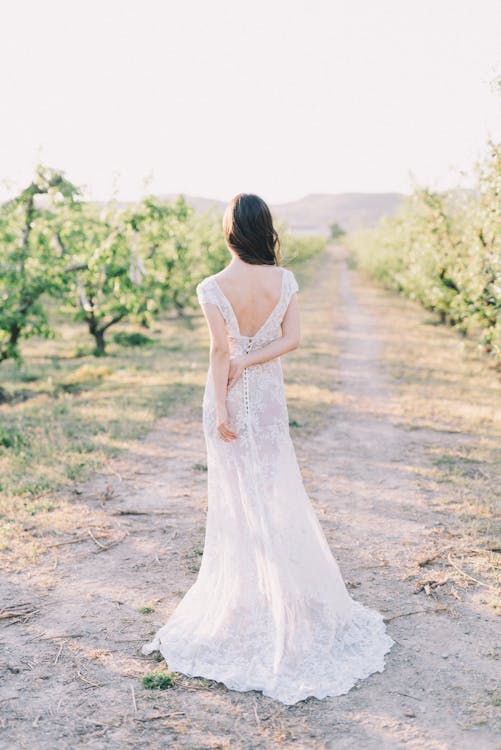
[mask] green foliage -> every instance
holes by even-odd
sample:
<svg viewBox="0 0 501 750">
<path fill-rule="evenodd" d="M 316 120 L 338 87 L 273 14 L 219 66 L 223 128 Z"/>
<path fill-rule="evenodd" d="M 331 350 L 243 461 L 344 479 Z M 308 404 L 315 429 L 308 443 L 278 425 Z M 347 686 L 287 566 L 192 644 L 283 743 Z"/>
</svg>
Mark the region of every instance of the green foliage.
<svg viewBox="0 0 501 750">
<path fill-rule="evenodd" d="M 111 326 L 127 319 L 148 327 L 162 310 L 174 309 L 180 316 L 196 302 L 195 293 L 196 286 L 203 276 L 221 269 L 228 255 L 222 236 L 219 217 L 214 214 L 196 215 L 181 195 L 175 202 L 162 201 L 148 195 L 135 206 L 124 210 L 112 204 L 102 208 L 89 204 L 70 205 L 60 217 L 57 238 L 68 261 L 64 302 L 75 319 L 85 321 L 96 342 L 95 353 L 99 355 L 105 353 L 105 334 Z M 135 343 L 120 341 L 126 345 L 141 345 L 147 342 L 146 336 L 140 341 L 136 334 Z"/>
<path fill-rule="evenodd" d="M 114 342 L 125 347 L 135 347 L 146 346 L 154 343 L 154 340 L 137 331 L 130 333 L 125 331 L 115 332 L 113 338 Z"/>
<path fill-rule="evenodd" d="M 127 318 L 149 325 L 162 305 L 165 268 L 161 270 L 158 259 L 163 253 L 172 231 L 171 219 L 176 210 L 167 204 L 155 203 L 147 197 L 134 209 L 121 211 L 111 204 L 102 209 L 91 204 L 72 206 L 60 216 L 57 238 L 67 260 L 64 301 L 64 307 L 75 319 L 84 321 L 95 340 L 95 353 L 100 355 L 105 353 L 105 335 L 110 327 Z"/>
<path fill-rule="evenodd" d="M 490 143 L 490 156 L 477 166 L 478 182 L 476 191 L 471 193 L 452 191 L 441 193 L 419 188 L 406 200 L 398 214 L 393 217 L 385 217 L 375 229 L 360 231 L 349 236 L 346 241 L 356 265 L 388 287 L 396 289 L 439 315 L 441 321 L 456 327 L 462 333 L 476 335 L 485 351 L 501 356 L 501 146 Z"/>
<path fill-rule="evenodd" d="M 62 259 L 60 249 L 54 244 L 54 221 L 62 207 L 77 204 L 79 192 L 77 188 L 65 179 L 61 173 L 39 166 L 32 183 L 16 197 L 0 207 L 0 362 L 10 358 L 19 359 L 19 339 L 37 335 L 50 336 L 51 332 L 41 300 L 42 294 L 56 294 L 61 282 L 61 269 Z"/>
<path fill-rule="evenodd" d="M 316 236 L 307 236 L 286 234 L 282 234 L 282 252 L 284 264 L 288 266 L 302 263 L 311 259 L 319 254 L 325 249 L 327 241 L 326 237 Z"/>
<path fill-rule="evenodd" d="M 157 670 L 150 673 L 144 676 L 142 681 L 145 688 L 151 690 L 155 689 L 164 690 L 174 686 L 175 682 L 174 674 L 171 672 L 165 672 Z"/>
<path fill-rule="evenodd" d="M 345 235 L 346 234 L 344 230 L 336 223 L 334 223 L 330 225 L 330 235 L 331 239 L 336 239 Z"/>
<path fill-rule="evenodd" d="M 14 427 L 3 425 L 0 424 L 0 447 L 17 450 L 26 444 L 26 441 L 22 434 Z"/>
</svg>

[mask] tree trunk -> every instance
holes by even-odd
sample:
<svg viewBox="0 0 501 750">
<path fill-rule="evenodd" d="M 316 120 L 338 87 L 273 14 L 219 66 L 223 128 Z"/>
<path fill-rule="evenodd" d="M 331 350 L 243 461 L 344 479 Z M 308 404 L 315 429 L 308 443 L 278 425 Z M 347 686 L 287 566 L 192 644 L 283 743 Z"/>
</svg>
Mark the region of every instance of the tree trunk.
<svg viewBox="0 0 501 750">
<path fill-rule="evenodd" d="M 11 327 L 10 331 L 9 346 L 10 348 L 14 349 L 17 345 L 21 332 L 21 328 L 19 324 L 15 323 Z"/>
<path fill-rule="evenodd" d="M 96 344 L 95 351 L 95 356 L 102 356 L 106 353 L 105 349 L 104 330 L 98 328 L 94 334 Z"/>
<path fill-rule="evenodd" d="M 13 323 L 9 330 L 9 339 L 2 349 L 0 349 L 0 362 L 17 357 L 17 344 L 21 334 L 22 329 L 18 323 Z"/>
<path fill-rule="evenodd" d="M 87 319 L 87 321 L 90 334 L 94 337 L 95 341 L 95 347 L 94 352 L 95 356 L 102 356 L 106 354 L 105 347 L 105 342 L 104 337 L 105 329 L 98 326 L 98 321 L 92 316 Z"/>
<path fill-rule="evenodd" d="M 99 326 L 98 321 L 92 316 L 87 319 L 89 330 L 91 334 L 94 338 L 96 343 L 95 351 L 94 352 L 96 356 L 102 356 L 106 354 L 105 333 L 110 327 L 114 325 L 125 317 L 125 314 L 118 314 L 105 324 Z"/>
</svg>

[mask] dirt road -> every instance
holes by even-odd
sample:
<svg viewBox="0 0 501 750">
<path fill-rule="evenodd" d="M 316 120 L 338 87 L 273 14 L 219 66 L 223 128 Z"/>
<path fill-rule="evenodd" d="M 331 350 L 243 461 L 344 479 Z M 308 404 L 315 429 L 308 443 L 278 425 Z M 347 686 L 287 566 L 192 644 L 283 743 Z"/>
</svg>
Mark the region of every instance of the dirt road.
<svg viewBox="0 0 501 750">
<path fill-rule="evenodd" d="M 495 737 L 501 694 L 495 692 L 495 676 L 499 671 L 499 618 L 483 596 L 493 584 L 472 574 L 459 554 L 465 548 L 463 523 L 444 500 L 444 481 L 435 472 L 431 446 L 439 445 L 445 451 L 478 443 L 478 435 L 457 430 L 420 427 L 410 423 L 397 381 L 385 359 L 389 296 L 365 284 L 347 265 L 341 248 L 330 249 L 315 290 L 305 289 L 305 317 L 313 322 L 320 303 L 331 324 L 338 356 L 332 358 L 332 403 L 319 431 L 291 427 L 307 489 L 353 597 L 382 611 L 396 644 L 386 658 L 386 671 L 370 676 L 345 695 L 320 701 L 312 698 L 288 708 L 256 692 L 238 693 L 210 680 L 179 677 L 172 689 L 151 692 L 142 688 L 141 677 L 159 664 L 140 654 L 140 647 L 166 618 L 196 577 L 204 538 L 205 508 L 205 448 L 200 424 L 182 416 L 163 419 L 148 436 L 113 464 L 111 471 L 76 489 L 71 502 L 80 509 L 80 525 L 62 540 L 51 543 L 43 560 L 3 579 L 0 609 L 18 612 L 1 620 L 2 667 L 0 748 L 70 749 L 75 748 L 219 748 L 229 750 L 262 748 L 463 750 L 500 748 Z M 434 341 L 454 334 L 431 327 L 427 333 Z M 415 308 L 410 306 L 406 326 L 419 324 Z M 406 316 L 406 301 L 396 303 Z M 408 361 L 408 368 L 419 368 L 421 363 Z"/>
</svg>

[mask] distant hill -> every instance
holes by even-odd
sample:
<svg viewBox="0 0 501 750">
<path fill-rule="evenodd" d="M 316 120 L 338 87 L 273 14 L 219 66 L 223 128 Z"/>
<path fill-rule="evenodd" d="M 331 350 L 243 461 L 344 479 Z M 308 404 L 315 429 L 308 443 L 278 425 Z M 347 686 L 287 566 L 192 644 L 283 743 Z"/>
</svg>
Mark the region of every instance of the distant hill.
<svg viewBox="0 0 501 750">
<path fill-rule="evenodd" d="M 290 232 L 296 234 L 318 234 L 328 236 L 330 232 L 329 228 L 331 224 L 336 223 L 346 231 L 375 226 L 382 216 L 394 214 L 405 195 L 398 193 L 344 193 L 340 194 L 311 194 L 292 202 L 269 205 L 274 217 L 286 223 Z M 197 211 L 205 211 L 213 207 L 223 212 L 226 205 L 224 201 L 196 196 L 184 195 L 186 201 Z M 175 194 L 159 196 L 167 200 L 173 200 L 178 196 Z"/>
<path fill-rule="evenodd" d="M 222 213 L 223 213 L 226 206 L 226 202 L 221 200 L 183 194 L 186 202 L 198 212 L 204 212 L 215 207 Z M 175 201 L 179 194 L 174 194 L 163 194 L 158 196 L 159 199 L 169 201 Z"/>
<path fill-rule="evenodd" d="M 343 194 L 310 194 L 296 201 L 275 205 L 270 207 L 275 215 L 286 222 L 292 234 L 320 234 L 329 235 L 329 228 L 331 224 L 336 223 L 347 232 L 357 229 L 372 227 L 384 216 L 394 214 L 404 196 L 397 193 L 347 193 Z"/>
</svg>

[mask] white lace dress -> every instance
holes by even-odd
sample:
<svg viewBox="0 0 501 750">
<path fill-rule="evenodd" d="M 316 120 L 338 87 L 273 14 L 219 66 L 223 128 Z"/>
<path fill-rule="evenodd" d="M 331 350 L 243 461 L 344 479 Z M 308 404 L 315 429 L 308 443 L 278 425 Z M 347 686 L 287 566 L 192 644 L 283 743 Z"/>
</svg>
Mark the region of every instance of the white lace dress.
<svg viewBox="0 0 501 750">
<path fill-rule="evenodd" d="M 395 642 L 387 633 L 382 615 L 351 598 L 304 487 L 290 435 L 280 357 L 248 368 L 228 393 L 227 403 L 230 425 L 239 436 L 228 443 L 219 438 L 216 427 L 212 377 L 209 369 L 203 401 L 203 422 L 207 449 L 208 499 L 204 548 L 198 577 L 152 642 L 143 647 L 143 654 L 159 649 L 172 671 L 214 679 L 237 691 L 256 690 L 289 706 L 309 696 L 320 698 L 347 693 L 357 680 L 384 670 L 384 656 Z M 212 275 L 197 286 L 198 301 L 217 305 L 225 320 L 233 357 L 264 346 L 281 335 L 281 323 L 291 298 L 298 288 L 293 272 L 282 268 L 282 287 L 280 300 L 258 333 L 251 338 L 241 335 L 234 311 Z"/>
</svg>

